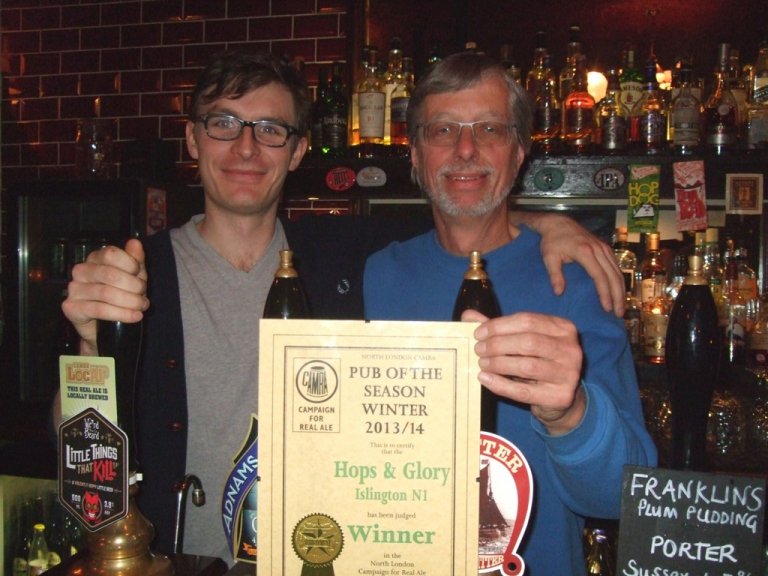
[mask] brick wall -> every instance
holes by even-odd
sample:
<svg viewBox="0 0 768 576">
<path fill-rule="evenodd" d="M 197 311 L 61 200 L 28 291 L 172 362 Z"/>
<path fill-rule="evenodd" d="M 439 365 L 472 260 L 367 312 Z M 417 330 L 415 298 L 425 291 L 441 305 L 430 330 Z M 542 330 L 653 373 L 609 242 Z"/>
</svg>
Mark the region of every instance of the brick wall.
<svg viewBox="0 0 768 576">
<path fill-rule="evenodd" d="M 318 63 L 348 59 L 349 0 L 2 0 L 0 15 L 2 90 L 1 164 L 3 185 L 19 181 L 73 178 L 77 118 L 98 116 L 112 121 L 118 175 L 122 153 L 128 153 L 130 141 L 163 139 L 175 163 L 178 180 L 190 182 L 196 169 L 183 144 L 186 107 L 195 79 L 209 55 L 223 49 L 264 49 L 305 61 L 308 84 L 316 84 Z"/>
</svg>

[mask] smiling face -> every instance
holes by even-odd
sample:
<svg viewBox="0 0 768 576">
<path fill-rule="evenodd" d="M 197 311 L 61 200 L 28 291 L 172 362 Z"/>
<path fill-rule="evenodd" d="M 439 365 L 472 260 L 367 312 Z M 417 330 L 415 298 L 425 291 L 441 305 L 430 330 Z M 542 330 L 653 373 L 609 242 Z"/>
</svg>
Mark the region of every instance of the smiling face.
<svg viewBox="0 0 768 576">
<path fill-rule="evenodd" d="M 514 136 L 508 144 L 477 146 L 469 127 L 463 127 L 457 144 L 445 147 L 431 145 L 425 142 L 423 137 L 417 137 L 411 152 L 413 165 L 418 181 L 439 212 L 448 216 L 484 216 L 496 210 L 506 210 L 505 201 L 515 181 L 520 166 L 524 158 L 524 151 Z M 462 90 L 430 94 L 424 99 L 421 124 L 439 121 L 469 122 L 484 121 L 496 121 L 513 124 L 509 108 L 509 93 L 506 83 L 496 75 L 490 75 Z"/>
<path fill-rule="evenodd" d="M 190 155 L 198 160 L 200 177 L 204 188 L 207 209 L 242 215 L 263 215 L 276 213 L 280 196 L 287 173 L 298 166 L 307 148 L 306 137 L 290 136 L 285 146 L 278 148 L 269 147 L 256 142 L 251 127 L 245 127 L 239 137 L 230 141 L 216 140 L 207 136 L 203 122 L 188 121 L 186 128 L 186 140 Z M 272 120 L 295 126 L 297 121 L 293 98 L 287 88 L 274 82 L 248 92 L 237 98 L 222 97 L 202 106 L 198 112 L 200 116 L 209 113 L 228 114 L 244 120 Z"/>
</svg>

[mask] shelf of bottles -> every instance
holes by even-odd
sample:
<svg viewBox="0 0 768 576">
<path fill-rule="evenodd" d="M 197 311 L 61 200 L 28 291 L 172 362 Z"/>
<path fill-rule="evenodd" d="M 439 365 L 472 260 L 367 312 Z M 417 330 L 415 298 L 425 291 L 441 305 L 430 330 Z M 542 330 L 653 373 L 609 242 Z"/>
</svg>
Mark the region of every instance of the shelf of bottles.
<svg viewBox="0 0 768 576">
<path fill-rule="evenodd" d="M 682 156 L 702 153 L 720 155 L 768 147 L 768 41 L 761 46 L 754 62 L 742 66 L 739 50 L 726 43 L 718 44 L 718 56 L 707 78 L 696 74 L 691 57 L 679 57 L 670 70 L 663 70 L 653 53 L 642 59 L 633 44 L 627 44 L 620 54 L 620 64 L 600 71 L 591 70 L 579 26 L 570 26 L 565 62 L 558 66 L 552 60 L 545 31 L 536 34 L 533 58 L 526 73 L 502 48 L 499 58 L 512 77 L 525 88 L 534 110 L 533 135 L 535 155 L 639 154 L 652 156 L 672 153 Z M 392 37 L 386 56 L 373 46 L 364 47 L 360 70 L 346 71 L 342 62 L 320 67 L 311 130 L 311 156 L 342 159 L 408 156 L 408 138 L 405 117 L 410 97 L 420 77 L 443 56 L 434 50 L 425 63 L 419 63 L 417 78 L 414 60 L 403 52 L 401 39 Z M 480 51 L 474 42 L 467 42 L 465 50 Z M 351 86 L 345 86 L 346 77 L 351 77 Z"/>
</svg>

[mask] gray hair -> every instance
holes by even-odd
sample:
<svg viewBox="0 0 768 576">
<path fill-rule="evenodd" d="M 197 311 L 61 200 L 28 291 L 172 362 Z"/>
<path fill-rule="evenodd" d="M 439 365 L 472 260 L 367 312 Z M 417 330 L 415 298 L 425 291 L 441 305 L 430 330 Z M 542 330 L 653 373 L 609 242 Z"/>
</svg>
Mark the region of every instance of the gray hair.
<svg viewBox="0 0 768 576">
<path fill-rule="evenodd" d="M 515 132 L 519 144 L 527 154 L 531 147 L 532 116 L 533 112 L 529 95 L 507 72 L 501 63 L 486 55 L 467 52 L 462 52 L 450 55 L 436 64 L 417 84 L 408 106 L 407 115 L 408 136 L 411 143 L 416 143 L 418 136 L 418 125 L 424 122 L 423 113 L 425 98 L 430 95 L 453 92 L 472 87 L 475 83 L 490 77 L 497 76 L 505 82 L 509 93 L 509 111 L 512 122 L 516 127 Z"/>
</svg>

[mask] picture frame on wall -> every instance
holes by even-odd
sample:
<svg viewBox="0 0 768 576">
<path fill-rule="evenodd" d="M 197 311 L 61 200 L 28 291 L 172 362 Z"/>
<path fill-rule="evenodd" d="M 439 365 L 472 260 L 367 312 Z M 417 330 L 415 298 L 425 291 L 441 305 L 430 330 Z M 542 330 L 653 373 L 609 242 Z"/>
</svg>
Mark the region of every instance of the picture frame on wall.
<svg viewBox="0 0 768 576">
<path fill-rule="evenodd" d="M 763 198 L 763 174 L 726 174 L 726 213 L 731 214 L 762 214 Z"/>
</svg>

